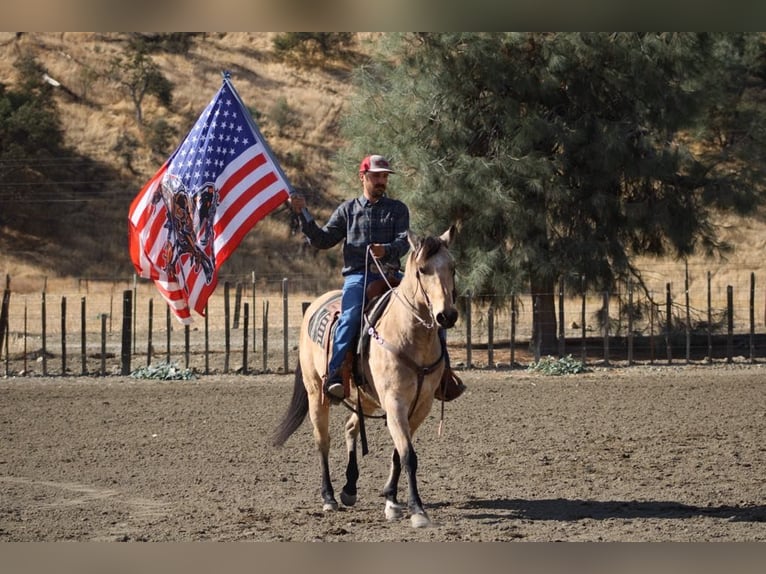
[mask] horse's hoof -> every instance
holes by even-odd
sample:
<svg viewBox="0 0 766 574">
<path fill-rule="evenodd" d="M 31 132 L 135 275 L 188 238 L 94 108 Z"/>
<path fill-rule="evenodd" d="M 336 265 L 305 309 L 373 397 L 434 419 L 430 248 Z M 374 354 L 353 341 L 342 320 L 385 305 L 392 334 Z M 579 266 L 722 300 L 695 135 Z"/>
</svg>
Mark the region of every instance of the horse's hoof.
<svg viewBox="0 0 766 574">
<path fill-rule="evenodd" d="M 389 522 L 394 521 L 400 520 L 404 515 L 404 507 L 401 505 L 390 501 L 386 501 L 385 506 L 385 517 Z"/>
<path fill-rule="evenodd" d="M 331 511 L 335 511 L 338 510 L 338 503 L 334 500 L 330 502 L 325 502 L 323 505 L 323 511 L 327 512 Z"/>
<path fill-rule="evenodd" d="M 344 491 L 341 491 L 340 497 L 342 503 L 346 506 L 354 506 L 357 500 L 357 496 L 348 494 Z"/>
<path fill-rule="evenodd" d="M 424 514 L 413 514 L 410 519 L 412 527 L 417 528 L 421 528 L 429 526 L 431 522 L 427 515 L 423 513 Z"/>
</svg>

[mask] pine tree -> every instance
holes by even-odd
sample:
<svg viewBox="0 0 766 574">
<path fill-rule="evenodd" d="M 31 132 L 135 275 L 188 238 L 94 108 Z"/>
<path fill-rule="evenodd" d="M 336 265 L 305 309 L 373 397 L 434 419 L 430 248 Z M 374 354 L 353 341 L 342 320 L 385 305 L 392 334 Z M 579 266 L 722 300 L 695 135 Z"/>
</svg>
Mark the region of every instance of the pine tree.
<svg viewBox="0 0 766 574">
<path fill-rule="evenodd" d="M 744 66 L 758 51 L 746 55 L 747 36 L 682 33 L 431 33 L 390 36 L 379 57 L 357 73 L 357 93 L 342 126 L 349 146 L 340 156 L 340 162 L 372 152 L 389 154 L 403 173 L 399 182 L 392 178 L 392 189 L 411 206 L 413 226 L 433 233 L 456 221 L 461 229 L 456 250 L 462 288 L 488 296 L 530 290 L 534 309 L 533 336 L 543 354 L 556 352 L 555 286 L 562 277 L 571 290 L 610 290 L 618 280 L 639 274 L 630 261 L 638 254 L 686 256 L 698 249 L 720 249 L 710 218 L 713 208 L 730 207 L 745 211 L 753 207 L 758 190 L 712 157 L 693 152 L 688 144 L 694 130 L 709 124 L 712 104 L 724 98 L 722 82 L 742 77 L 743 69 L 730 65 L 726 50 L 736 50 Z"/>
</svg>

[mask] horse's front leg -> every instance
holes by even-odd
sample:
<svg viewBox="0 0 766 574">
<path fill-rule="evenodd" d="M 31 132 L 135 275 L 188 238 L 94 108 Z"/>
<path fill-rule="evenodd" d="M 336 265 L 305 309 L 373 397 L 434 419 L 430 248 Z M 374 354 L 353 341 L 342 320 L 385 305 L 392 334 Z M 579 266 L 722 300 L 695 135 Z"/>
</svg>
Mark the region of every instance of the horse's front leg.
<svg viewBox="0 0 766 574">
<path fill-rule="evenodd" d="M 347 506 L 353 506 L 357 500 L 357 483 L 359 475 L 359 471 L 357 459 L 357 437 L 360 429 L 358 415 L 352 414 L 349 418 L 346 424 L 345 431 L 347 451 L 348 455 L 346 471 L 346 482 L 342 490 L 340 495 L 342 503 Z"/>
<path fill-rule="evenodd" d="M 387 520 L 392 521 L 398 520 L 402 518 L 404 514 L 404 506 L 399 503 L 397 499 L 398 493 L 398 484 L 401 473 L 401 460 L 398 452 L 395 448 L 392 453 L 390 470 L 388 479 L 383 489 L 382 494 L 385 498 L 385 515 Z"/>
<path fill-rule="evenodd" d="M 402 457 L 405 471 L 408 477 L 408 504 L 411 515 L 411 523 L 413 527 L 424 527 L 430 525 L 430 520 L 425 511 L 420 497 L 417 485 L 417 472 L 418 462 L 417 455 L 409 439 L 407 445 Z"/>
</svg>

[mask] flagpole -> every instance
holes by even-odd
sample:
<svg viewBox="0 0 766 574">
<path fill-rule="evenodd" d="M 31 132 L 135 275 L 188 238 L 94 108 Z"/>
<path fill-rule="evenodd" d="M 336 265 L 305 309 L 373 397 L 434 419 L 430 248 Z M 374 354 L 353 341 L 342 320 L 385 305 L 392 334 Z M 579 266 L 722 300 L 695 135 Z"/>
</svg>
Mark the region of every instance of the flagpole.
<svg viewBox="0 0 766 574">
<path fill-rule="evenodd" d="M 274 160 L 273 164 L 275 168 L 279 173 L 281 177 L 287 184 L 289 195 L 293 195 L 294 191 L 292 184 L 282 169 L 274 153 L 255 122 L 249 113 L 246 113 L 245 118 L 251 128 L 257 135 L 262 145 L 270 157 Z M 224 83 L 227 85 L 238 102 L 243 109 L 247 110 L 247 108 L 231 82 L 231 73 L 228 71 L 223 71 L 222 74 Z"/>
</svg>

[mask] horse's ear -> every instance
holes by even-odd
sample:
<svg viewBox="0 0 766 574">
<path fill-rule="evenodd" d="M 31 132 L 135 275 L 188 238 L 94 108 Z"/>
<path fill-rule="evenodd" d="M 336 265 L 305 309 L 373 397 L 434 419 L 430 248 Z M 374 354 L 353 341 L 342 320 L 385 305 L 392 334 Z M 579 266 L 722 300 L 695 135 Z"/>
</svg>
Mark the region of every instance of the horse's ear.
<svg viewBox="0 0 766 574">
<path fill-rule="evenodd" d="M 417 252 L 417 251 L 421 244 L 421 239 L 415 234 L 411 230 L 407 230 L 407 238 L 409 242 L 411 248 L 413 252 Z"/>
<path fill-rule="evenodd" d="M 456 227 L 453 223 L 440 237 L 440 239 L 448 248 L 453 241 L 456 234 Z"/>
</svg>

